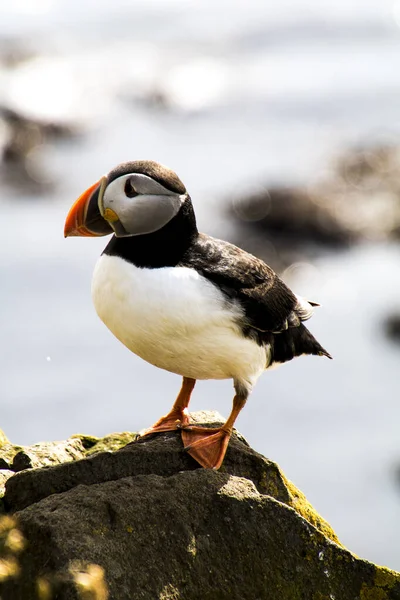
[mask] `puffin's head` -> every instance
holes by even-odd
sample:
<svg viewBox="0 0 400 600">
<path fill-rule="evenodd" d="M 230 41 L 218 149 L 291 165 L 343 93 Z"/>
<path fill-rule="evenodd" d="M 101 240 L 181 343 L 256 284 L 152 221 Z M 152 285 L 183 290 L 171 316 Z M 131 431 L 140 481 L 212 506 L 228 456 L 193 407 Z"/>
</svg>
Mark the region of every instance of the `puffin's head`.
<svg viewBox="0 0 400 600">
<path fill-rule="evenodd" d="M 65 237 L 72 236 L 102 236 L 114 233 L 118 237 L 134 236 L 152 233 L 162 228 L 177 215 L 183 205 L 189 198 L 184 185 L 173 171 L 153 161 L 134 161 L 120 164 L 82 194 L 71 208 L 66 220 L 64 232 Z"/>
</svg>

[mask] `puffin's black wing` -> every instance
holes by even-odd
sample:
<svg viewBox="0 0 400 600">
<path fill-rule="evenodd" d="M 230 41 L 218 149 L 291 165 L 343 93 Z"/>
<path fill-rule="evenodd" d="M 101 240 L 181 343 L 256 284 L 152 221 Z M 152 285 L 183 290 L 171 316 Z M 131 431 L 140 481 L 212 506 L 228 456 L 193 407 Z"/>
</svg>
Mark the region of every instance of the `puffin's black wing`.
<svg viewBox="0 0 400 600">
<path fill-rule="evenodd" d="M 238 300 L 244 309 L 248 324 L 260 331 L 279 332 L 285 330 L 290 326 L 298 326 L 300 322 L 311 317 L 313 310 L 312 305 L 305 301 L 301 302 L 268 265 L 262 261 L 230 243 L 201 234 L 179 265 L 192 267 L 219 287 L 229 298 Z"/>
<path fill-rule="evenodd" d="M 282 349 L 283 354 L 291 354 L 290 358 L 303 353 L 329 355 L 301 323 L 312 316 L 314 303 L 308 302 L 298 297 L 291 291 L 271 268 L 262 261 L 230 243 L 203 234 L 199 235 L 179 264 L 195 269 L 207 279 L 219 287 L 227 297 L 238 302 L 243 307 L 245 318 L 244 329 L 248 328 L 258 341 L 275 345 L 277 350 L 281 345 L 289 347 Z"/>
</svg>

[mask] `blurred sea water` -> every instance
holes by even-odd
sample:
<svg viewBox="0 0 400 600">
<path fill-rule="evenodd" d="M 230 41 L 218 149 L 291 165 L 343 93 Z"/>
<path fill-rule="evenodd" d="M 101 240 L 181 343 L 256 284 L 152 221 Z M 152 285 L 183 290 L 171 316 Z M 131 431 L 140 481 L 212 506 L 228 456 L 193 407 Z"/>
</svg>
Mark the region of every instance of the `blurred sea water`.
<svg viewBox="0 0 400 600">
<path fill-rule="evenodd" d="M 60 439 L 81 431 L 100 436 L 114 430 L 138 430 L 149 425 L 168 410 L 180 386 L 179 377 L 155 369 L 131 354 L 102 326 L 91 304 L 90 283 L 93 266 L 107 240 L 62 239 L 64 217 L 74 199 L 99 176 L 123 160 L 153 158 L 174 168 L 188 187 L 197 212 L 200 230 L 232 240 L 235 225 L 226 218 L 226 204 L 232 196 L 275 183 L 306 182 L 320 177 L 331 157 L 348 145 L 398 141 L 400 115 L 400 3 L 372 1 L 226 2 L 168 0 L 96 2 L 81 1 L 18 0 L 0 6 L 0 42 L 20 46 L 38 56 L 17 65 L 0 68 L 0 102 L 31 116 L 40 115 L 78 124 L 85 130 L 79 138 L 39 147 L 32 158 L 56 184 L 53 194 L 38 197 L 0 182 L 2 230 L 0 260 L 1 296 L 1 367 L 0 426 L 15 443 L 28 444 L 44 439 Z M 400 245 L 364 243 L 351 250 L 331 253 L 324 250 L 312 264 L 300 262 L 284 274 L 294 291 L 322 304 L 308 326 L 335 359 L 302 358 L 263 376 L 236 424 L 253 447 L 278 463 L 334 528 L 344 544 L 363 558 L 400 570 L 400 494 L 394 475 L 400 459 L 400 349 L 385 340 L 381 320 L 400 305 Z M 210 408 L 228 414 L 232 397 L 232 382 L 198 382 L 191 409 Z"/>
</svg>

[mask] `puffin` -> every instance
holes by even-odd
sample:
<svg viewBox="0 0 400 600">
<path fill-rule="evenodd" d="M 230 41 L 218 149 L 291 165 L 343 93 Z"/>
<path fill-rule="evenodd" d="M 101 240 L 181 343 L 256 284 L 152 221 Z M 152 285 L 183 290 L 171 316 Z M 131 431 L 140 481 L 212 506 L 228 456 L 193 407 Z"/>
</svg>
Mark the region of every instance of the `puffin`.
<svg viewBox="0 0 400 600">
<path fill-rule="evenodd" d="M 170 411 L 149 428 L 141 432 L 142 436 L 180 429 L 185 450 L 204 468 L 218 469 L 222 464 L 236 420 L 259 377 L 267 370 L 301 355 L 331 356 L 320 344 L 303 323 L 311 317 L 317 303 L 308 301 L 292 292 L 272 269 L 260 259 L 232 244 L 199 232 L 191 199 L 183 183 L 174 171 L 152 160 L 137 160 L 120 164 L 87 189 L 74 203 L 66 218 L 64 235 L 89 237 L 113 235 L 94 268 L 91 291 L 96 313 L 117 339 L 136 355 L 154 366 L 182 376 L 181 389 Z M 197 380 L 232 379 L 234 390 L 232 410 L 225 423 L 219 428 L 191 424 L 188 408 L 192 392 Z"/>
</svg>

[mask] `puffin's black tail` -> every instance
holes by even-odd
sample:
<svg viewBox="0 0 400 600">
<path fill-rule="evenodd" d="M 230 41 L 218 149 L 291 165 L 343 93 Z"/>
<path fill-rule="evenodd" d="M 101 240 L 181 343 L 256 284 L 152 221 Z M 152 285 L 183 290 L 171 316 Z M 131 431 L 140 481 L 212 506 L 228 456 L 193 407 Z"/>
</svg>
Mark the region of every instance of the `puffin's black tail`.
<svg viewBox="0 0 400 600">
<path fill-rule="evenodd" d="M 273 334 L 271 342 L 272 359 L 271 363 L 276 362 L 281 363 L 286 362 L 294 358 L 303 354 L 325 356 L 332 359 L 332 357 L 319 343 L 305 326 L 301 324 L 297 327 L 291 327 L 284 331 L 278 334 Z"/>
</svg>

